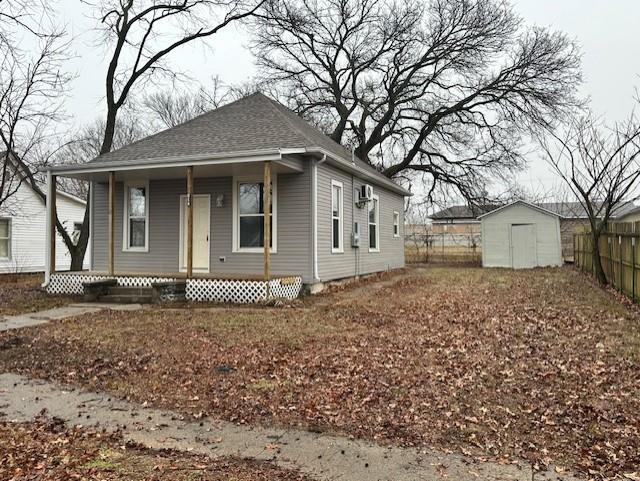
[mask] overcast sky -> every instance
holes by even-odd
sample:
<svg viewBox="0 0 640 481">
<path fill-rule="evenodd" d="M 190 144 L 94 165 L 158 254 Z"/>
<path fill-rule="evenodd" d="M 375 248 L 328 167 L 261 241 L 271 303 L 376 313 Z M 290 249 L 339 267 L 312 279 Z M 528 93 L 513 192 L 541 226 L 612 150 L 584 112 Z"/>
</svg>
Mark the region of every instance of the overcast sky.
<svg viewBox="0 0 640 481">
<path fill-rule="evenodd" d="M 562 30 L 579 42 L 583 52 L 583 69 L 585 82 L 581 90 L 583 95 L 591 98 L 593 110 L 609 121 L 621 120 L 631 112 L 635 86 L 640 86 L 640 37 L 637 30 L 640 23 L 640 0 L 513 0 L 517 12 L 522 15 L 527 23 Z M 90 10 L 78 0 L 59 0 L 60 13 L 74 39 L 74 47 L 77 55 L 72 68 L 79 74 L 73 85 L 68 104 L 68 111 L 76 125 L 91 121 L 103 112 L 104 79 L 106 51 L 96 39 L 96 33 L 90 30 L 96 22 L 88 16 Z M 246 47 L 247 37 L 242 31 L 232 28 L 217 36 L 211 44 L 212 49 L 200 45 L 186 46 L 170 59 L 171 63 L 204 84 L 216 75 L 229 84 L 251 79 L 254 70 L 251 54 Z M 541 185 L 548 185 L 555 180 L 545 163 L 534 154 L 530 156 L 530 168 L 518 178 L 523 185 L 539 190 Z"/>
</svg>

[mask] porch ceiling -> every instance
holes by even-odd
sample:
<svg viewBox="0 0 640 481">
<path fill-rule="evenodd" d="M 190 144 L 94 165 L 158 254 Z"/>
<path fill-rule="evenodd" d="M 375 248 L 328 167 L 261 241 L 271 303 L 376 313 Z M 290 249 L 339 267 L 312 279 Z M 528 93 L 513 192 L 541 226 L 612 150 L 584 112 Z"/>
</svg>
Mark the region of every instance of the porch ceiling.
<svg viewBox="0 0 640 481">
<path fill-rule="evenodd" d="M 263 161 L 233 161 L 217 160 L 210 163 L 199 163 L 191 164 L 185 161 L 183 165 L 132 165 L 125 168 L 114 168 L 116 181 L 121 181 L 129 179 L 165 179 L 186 178 L 186 170 L 189 165 L 193 165 L 195 178 L 232 176 L 237 175 L 251 175 L 262 176 L 263 170 Z M 62 171 L 55 172 L 55 175 L 89 181 L 102 182 L 107 182 L 110 169 L 109 166 L 102 165 L 94 169 L 90 169 L 66 172 Z M 303 164 L 301 159 L 297 158 L 272 159 L 272 172 L 279 174 L 292 173 L 299 173 L 303 171 Z"/>
</svg>

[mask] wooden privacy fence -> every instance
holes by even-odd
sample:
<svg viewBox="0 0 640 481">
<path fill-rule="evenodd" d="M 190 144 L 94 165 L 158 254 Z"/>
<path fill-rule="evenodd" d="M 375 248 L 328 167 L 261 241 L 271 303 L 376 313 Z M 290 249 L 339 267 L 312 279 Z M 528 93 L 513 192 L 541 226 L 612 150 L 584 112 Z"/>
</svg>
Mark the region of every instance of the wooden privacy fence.
<svg viewBox="0 0 640 481">
<path fill-rule="evenodd" d="M 609 284 L 636 301 L 640 299 L 640 222 L 634 223 L 609 223 L 605 231 L 601 236 L 599 242 L 601 264 Z M 593 273 L 594 269 L 592 257 L 592 241 L 591 236 L 588 232 L 574 235 L 574 257 L 576 265 L 584 271 Z"/>
</svg>

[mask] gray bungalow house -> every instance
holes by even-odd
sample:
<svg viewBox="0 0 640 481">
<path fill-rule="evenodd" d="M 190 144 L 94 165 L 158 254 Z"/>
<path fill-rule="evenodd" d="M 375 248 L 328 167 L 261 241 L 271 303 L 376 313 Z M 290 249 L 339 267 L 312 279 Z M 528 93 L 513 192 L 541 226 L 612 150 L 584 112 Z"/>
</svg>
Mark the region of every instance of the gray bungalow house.
<svg viewBox="0 0 640 481">
<path fill-rule="evenodd" d="M 52 212 L 55 207 L 55 176 L 71 177 L 90 181 L 90 271 L 57 273 L 49 262 L 44 284 L 51 293 L 81 293 L 85 284 L 105 281 L 121 290 L 127 287 L 139 289 L 162 283 L 182 282 L 188 299 L 199 300 L 249 302 L 272 296 L 297 297 L 303 284 L 315 291 L 328 281 L 404 267 L 404 197 L 411 194 L 277 102 L 257 93 L 82 164 L 53 166 L 47 172 L 49 185 L 48 236 L 53 237 Z M 55 259 L 55 245 L 48 241 L 48 259 Z"/>
</svg>

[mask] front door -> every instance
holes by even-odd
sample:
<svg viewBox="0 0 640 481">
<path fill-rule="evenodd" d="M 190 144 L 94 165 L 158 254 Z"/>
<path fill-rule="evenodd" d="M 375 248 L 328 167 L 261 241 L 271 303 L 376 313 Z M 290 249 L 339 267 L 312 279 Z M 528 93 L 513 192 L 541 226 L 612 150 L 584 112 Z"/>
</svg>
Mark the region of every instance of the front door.
<svg viewBox="0 0 640 481">
<path fill-rule="evenodd" d="M 209 272 L 209 259 L 210 219 L 210 195 L 193 195 L 193 267 L 194 271 Z M 181 237 L 180 248 L 181 270 L 186 270 L 187 260 L 187 203 L 187 196 L 183 195 L 181 198 L 180 218 L 181 216 Z"/>
<path fill-rule="evenodd" d="M 515 269 L 532 268 L 536 266 L 536 236 L 535 229 L 533 224 L 513 224 L 511 227 L 511 241 L 512 267 Z"/>
</svg>

